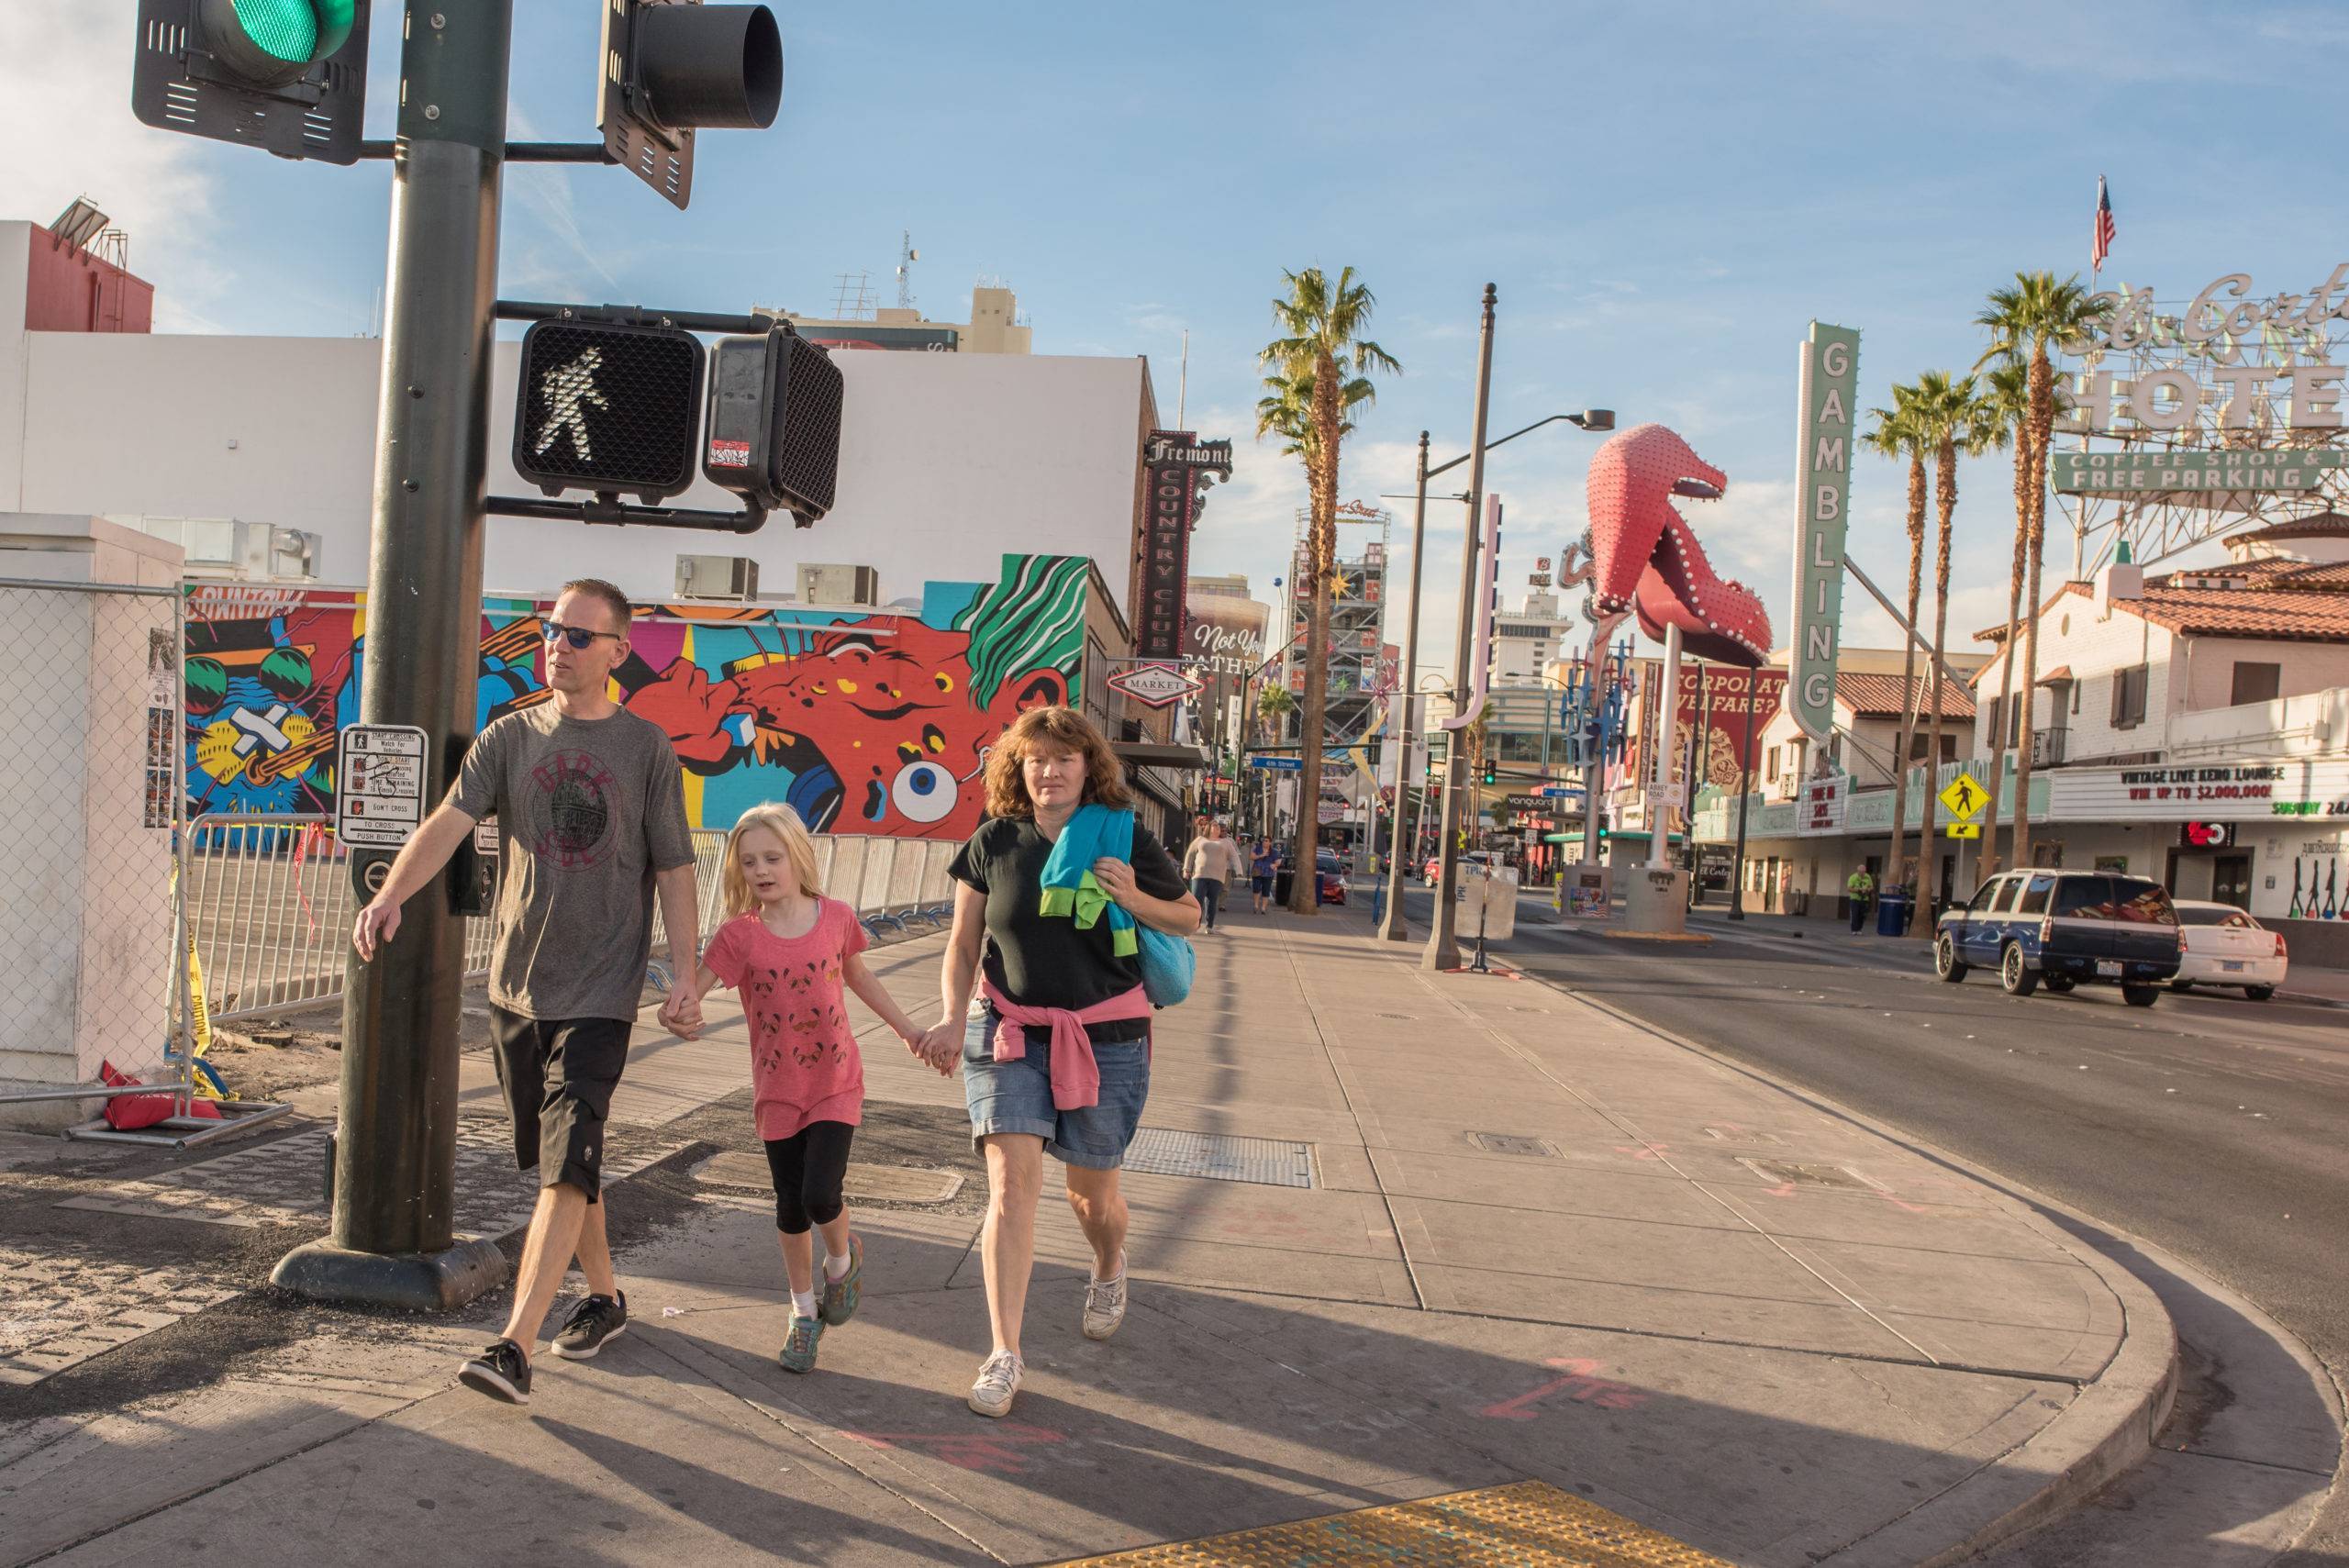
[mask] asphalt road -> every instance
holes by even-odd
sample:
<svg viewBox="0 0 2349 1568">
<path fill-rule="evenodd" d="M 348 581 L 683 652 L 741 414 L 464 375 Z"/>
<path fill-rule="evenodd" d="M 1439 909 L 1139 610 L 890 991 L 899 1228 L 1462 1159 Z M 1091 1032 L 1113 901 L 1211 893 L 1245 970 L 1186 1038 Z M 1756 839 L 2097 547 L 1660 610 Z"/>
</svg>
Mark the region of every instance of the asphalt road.
<svg viewBox="0 0 2349 1568">
<path fill-rule="evenodd" d="M 2171 1251 L 2249 1297 L 2299 1337 L 2341 1382 L 2349 1382 L 2349 1011 L 2278 1000 L 2254 1005 L 2233 995 L 2165 993 L 2151 1009 L 2128 1008 L 2113 987 L 2009 999 L 1986 971 L 1954 985 L 1934 978 L 1921 941 L 1846 953 L 1763 932 L 1720 935 L 1705 946 L 1643 944 L 1553 928 L 1545 898 L 1527 897 L 1505 962 L 1887 1122 Z M 2336 1491 L 2301 1549 L 2281 1561 L 2304 1568 L 2349 1562 L 2349 1496 Z M 1426 930 L 1427 894 L 1415 890 L 1408 906 L 1415 931 Z"/>
</svg>

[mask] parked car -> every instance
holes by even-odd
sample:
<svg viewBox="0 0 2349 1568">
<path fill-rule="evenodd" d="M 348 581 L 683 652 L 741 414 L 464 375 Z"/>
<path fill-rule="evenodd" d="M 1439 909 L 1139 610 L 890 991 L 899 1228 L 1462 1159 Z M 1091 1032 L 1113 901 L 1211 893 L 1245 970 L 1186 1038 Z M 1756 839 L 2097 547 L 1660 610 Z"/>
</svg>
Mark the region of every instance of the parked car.
<svg viewBox="0 0 2349 1568">
<path fill-rule="evenodd" d="M 2040 869 L 2002 873 L 1983 884 L 1965 906 L 1944 911 L 1936 928 L 1935 969 L 1943 981 L 1957 983 L 1975 966 L 1994 967 L 2009 995 L 2027 997 L 2043 983 L 2059 994 L 2083 984 L 2118 984 L 2130 1006 L 2151 1006 L 2160 987 L 2177 974 L 2185 948 L 2179 918 L 2165 887 L 2150 880 L 2114 873 Z"/>
<path fill-rule="evenodd" d="M 2262 927 L 2250 914 L 2234 906 L 2212 902 L 2180 900 L 2176 905 L 2183 947 L 2180 963 L 2170 988 L 2183 992 L 2197 984 L 2241 986 L 2248 999 L 2266 1002 L 2285 981 L 2288 952 L 2284 936 Z"/>
<path fill-rule="evenodd" d="M 1321 850 L 1317 852 L 1317 898 L 1319 903 L 1341 905 L 1347 902 L 1347 879 L 1343 862 L 1334 851 Z"/>
</svg>

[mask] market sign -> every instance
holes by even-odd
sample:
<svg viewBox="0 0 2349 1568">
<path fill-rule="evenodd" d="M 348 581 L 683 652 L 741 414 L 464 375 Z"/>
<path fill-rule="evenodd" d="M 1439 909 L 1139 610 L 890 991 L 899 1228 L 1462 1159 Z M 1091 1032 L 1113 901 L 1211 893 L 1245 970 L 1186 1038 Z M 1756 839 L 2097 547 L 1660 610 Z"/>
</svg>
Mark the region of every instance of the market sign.
<svg viewBox="0 0 2349 1568">
<path fill-rule="evenodd" d="M 2349 760 L 2286 760 L 2153 767 L 2056 770 L 2051 773 L 2048 817 L 2050 820 L 2210 822 L 2313 818 L 2349 819 Z"/>
<path fill-rule="evenodd" d="M 1230 440 L 1199 441 L 1193 431 L 1151 431 L 1144 449 L 1146 495 L 1141 550 L 1140 606 L 1136 630 L 1136 653 L 1146 659 L 1174 661 L 1184 655 L 1188 543 L 1200 502 L 1200 491 L 1211 476 L 1229 480 L 1232 472 Z"/>
<path fill-rule="evenodd" d="M 2059 493 L 2113 497 L 2144 496 L 2167 493 L 2188 493 L 2207 500 L 2213 493 L 2241 491 L 2306 491 L 2321 486 L 2327 471 L 2349 465 L 2349 450 L 2337 448 L 2231 450 L 2223 449 L 2051 452 L 2048 457 L 2050 487 Z"/>
<path fill-rule="evenodd" d="M 1858 331 L 1813 321 L 1799 356 L 1798 501 L 1793 591 L 1794 633 L 1790 652 L 1791 714 L 1801 729 L 1823 747 L 1832 731 L 1851 460 L 1854 446 Z"/>
<path fill-rule="evenodd" d="M 1203 684 L 1171 663 L 1143 662 L 1110 674 L 1105 684 L 1109 688 L 1152 707 L 1164 707 L 1201 690 Z"/>
</svg>

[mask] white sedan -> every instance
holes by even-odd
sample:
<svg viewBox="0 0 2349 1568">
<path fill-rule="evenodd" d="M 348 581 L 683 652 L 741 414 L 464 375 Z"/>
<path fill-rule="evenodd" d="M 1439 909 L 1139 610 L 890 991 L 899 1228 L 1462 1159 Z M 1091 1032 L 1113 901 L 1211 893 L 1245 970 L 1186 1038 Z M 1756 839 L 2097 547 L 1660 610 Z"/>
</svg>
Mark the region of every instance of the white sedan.
<svg viewBox="0 0 2349 1568">
<path fill-rule="evenodd" d="M 2176 905 L 2183 947 L 2179 968 L 2170 985 L 2180 992 L 2197 984 L 2242 987 L 2249 1000 L 2266 1001 L 2285 980 L 2288 964 L 2287 943 L 2282 934 L 2267 930 L 2241 907 L 2221 903 L 2178 900 Z"/>
</svg>

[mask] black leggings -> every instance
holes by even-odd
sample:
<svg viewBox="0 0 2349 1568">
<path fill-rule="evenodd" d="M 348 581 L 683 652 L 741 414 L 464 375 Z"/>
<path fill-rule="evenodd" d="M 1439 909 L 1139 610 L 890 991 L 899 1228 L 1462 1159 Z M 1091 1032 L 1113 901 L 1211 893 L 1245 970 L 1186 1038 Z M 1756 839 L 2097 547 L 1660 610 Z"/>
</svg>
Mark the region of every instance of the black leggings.
<svg viewBox="0 0 2349 1568">
<path fill-rule="evenodd" d="M 775 1188 L 777 1228 L 785 1234 L 805 1234 L 814 1225 L 828 1224 L 839 1217 L 844 1207 L 842 1189 L 854 1126 L 836 1121 L 814 1121 L 790 1138 L 763 1143 Z"/>
</svg>

